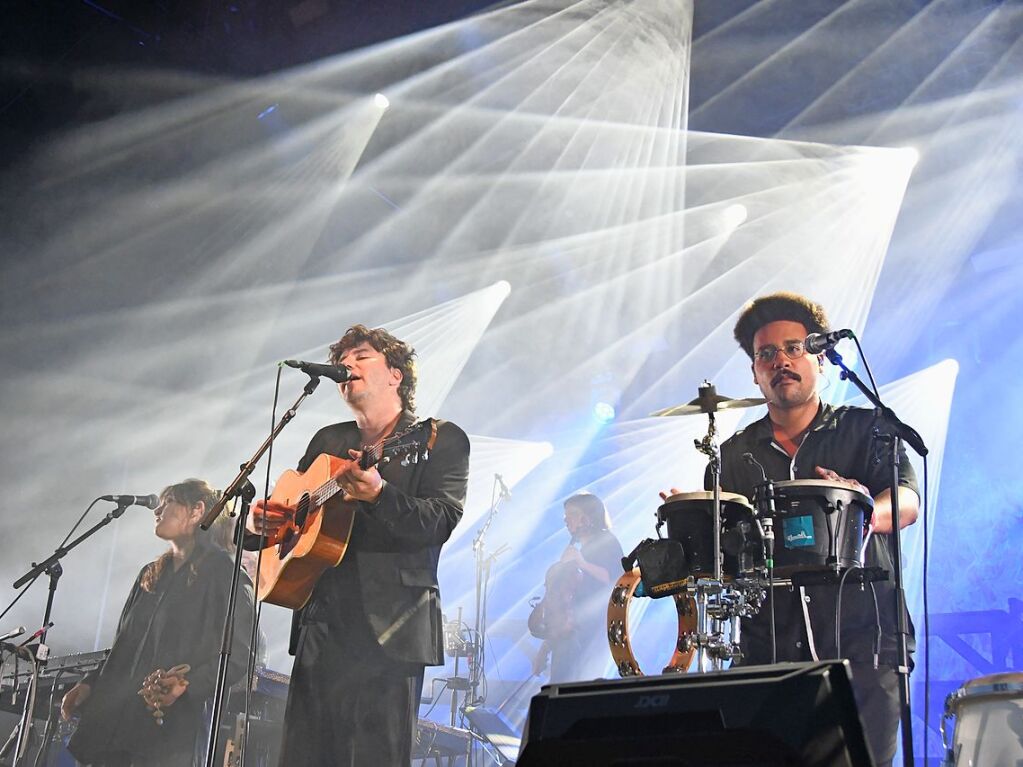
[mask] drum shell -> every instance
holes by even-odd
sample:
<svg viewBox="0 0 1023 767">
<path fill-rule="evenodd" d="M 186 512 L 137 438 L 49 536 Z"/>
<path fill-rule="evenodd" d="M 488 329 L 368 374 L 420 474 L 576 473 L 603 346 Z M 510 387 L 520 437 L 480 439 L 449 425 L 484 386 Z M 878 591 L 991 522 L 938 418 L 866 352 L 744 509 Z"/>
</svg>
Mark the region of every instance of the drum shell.
<svg viewBox="0 0 1023 767">
<path fill-rule="evenodd" d="M 1000 765 L 1023 764 L 1023 739 L 1020 734 L 1023 720 L 1023 673 L 1009 672 L 970 680 L 946 699 L 946 718 L 955 717 L 955 729 L 949 755 L 943 764 L 953 767 L 974 767 L 986 765 Z"/>
<path fill-rule="evenodd" d="M 873 502 L 870 497 L 842 483 L 830 481 L 796 480 L 774 483 L 777 514 L 773 515 L 776 542 L 774 556 L 776 575 L 783 577 L 802 571 L 851 568 L 859 565 L 866 522 L 872 513 Z"/>
<path fill-rule="evenodd" d="M 685 552 L 687 563 L 687 574 L 694 577 L 708 577 L 713 575 L 713 508 L 712 493 L 708 492 L 673 494 L 657 511 L 658 524 L 666 524 L 667 538 L 680 542 Z M 744 496 L 722 492 L 721 507 L 722 535 L 743 525 L 747 525 L 751 536 L 759 537 L 755 523 L 753 510 Z M 725 553 L 722 564 L 722 571 L 725 576 L 735 578 L 748 572 L 750 567 L 744 567 L 738 556 Z M 758 561 L 753 561 L 753 565 L 763 565 L 762 553 Z"/>
</svg>

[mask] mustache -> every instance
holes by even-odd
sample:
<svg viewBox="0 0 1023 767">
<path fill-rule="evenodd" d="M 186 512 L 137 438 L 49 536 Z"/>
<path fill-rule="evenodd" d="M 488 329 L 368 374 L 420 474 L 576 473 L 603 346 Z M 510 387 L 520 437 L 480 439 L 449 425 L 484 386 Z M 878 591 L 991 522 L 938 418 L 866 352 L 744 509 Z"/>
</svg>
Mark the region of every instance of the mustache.
<svg viewBox="0 0 1023 767">
<path fill-rule="evenodd" d="M 775 386 L 786 378 L 790 378 L 798 382 L 801 382 L 801 376 L 797 373 L 791 370 L 783 369 L 778 372 L 771 380 L 771 387 Z"/>
</svg>

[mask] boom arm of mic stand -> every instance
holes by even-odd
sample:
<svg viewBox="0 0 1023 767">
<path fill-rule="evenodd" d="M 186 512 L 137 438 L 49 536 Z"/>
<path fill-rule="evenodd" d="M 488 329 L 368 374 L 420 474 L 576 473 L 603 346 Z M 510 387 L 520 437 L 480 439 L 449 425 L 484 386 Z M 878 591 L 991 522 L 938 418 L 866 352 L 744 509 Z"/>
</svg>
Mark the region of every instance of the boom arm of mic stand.
<svg viewBox="0 0 1023 767">
<path fill-rule="evenodd" d="M 918 432 L 914 429 L 900 420 L 891 408 L 885 405 L 863 382 L 856 373 L 846 366 L 840 354 L 833 349 L 825 351 L 828 360 L 841 369 L 840 377 L 846 380 L 851 381 L 874 407 L 878 409 L 886 422 L 890 424 L 898 437 L 909 445 L 921 456 L 926 456 L 929 451 Z"/>
<path fill-rule="evenodd" d="M 311 395 L 320 383 L 320 378 L 311 375 L 309 380 L 304 387 L 302 393 L 296 401 L 274 426 L 270 434 L 248 461 L 241 465 L 239 473 L 227 487 L 218 502 L 206 511 L 200 522 L 201 529 L 208 530 L 230 501 L 240 494 L 259 461 L 280 433 L 294 417 L 298 409 L 307 397 Z"/>
<path fill-rule="evenodd" d="M 33 563 L 32 568 L 14 582 L 13 588 L 17 589 L 29 581 L 34 579 L 55 565 L 67 554 L 100 529 L 121 516 L 127 508 L 127 504 L 118 504 L 116 509 L 105 515 L 103 519 L 68 544 L 59 547 L 49 556 L 38 564 Z"/>
</svg>

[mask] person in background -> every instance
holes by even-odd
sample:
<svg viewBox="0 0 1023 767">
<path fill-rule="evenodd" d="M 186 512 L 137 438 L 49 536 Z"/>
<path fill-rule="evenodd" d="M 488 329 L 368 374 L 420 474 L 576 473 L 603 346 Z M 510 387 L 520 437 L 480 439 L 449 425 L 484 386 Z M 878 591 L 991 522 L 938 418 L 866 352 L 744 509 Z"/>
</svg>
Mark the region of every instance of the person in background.
<svg viewBox="0 0 1023 767">
<path fill-rule="evenodd" d="M 619 541 L 611 531 L 610 518 L 600 497 L 587 492 L 578 492 L 564 502 L 564 524 L 571 537 L 558 562 L 550 568 L 546 579 L 547 591 L 544 597 L 550 636 L 544 639 L 533 661 L 533 675 L 541 674 L 550 658 L 550 682 L 578 681 L 601 676 L 610 657 L 606 637 L 606 614 L 611 588 L 621 573 L 623 552 Z"/>
</svg>

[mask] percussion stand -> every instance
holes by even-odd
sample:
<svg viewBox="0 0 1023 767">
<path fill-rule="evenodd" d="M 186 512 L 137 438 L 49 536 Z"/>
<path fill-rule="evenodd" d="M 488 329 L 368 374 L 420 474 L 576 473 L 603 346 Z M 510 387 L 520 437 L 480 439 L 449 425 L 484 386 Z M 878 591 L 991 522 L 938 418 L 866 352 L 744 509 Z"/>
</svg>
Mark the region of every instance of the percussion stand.
<svg viewBox="0 0 1023 767">
<path fill-rule="evenodd" d="M 713 486 L 712 513 L 713 539 L 713 574 L 710 580 L 698 579 L 696 591 L 698 648 L 697 648 L 698 669 L 705 672 L 708 655 L 713 670 L 721 670 L 721 661 L 718 638 L 721 633 L 720 609 L 722 602 L 721 501 L 720 477 L 721 469 L 720 449 L 716 439 L 717 434 L 714 404 L 708 404 L 705 408 L 709 419 L 708 432 L 702 439 L 693 440 L 696 449 L 708 457 Z M 700 399 L 708 399 L 715 396 L 714 388 L 708 381 L 699 388 Z M 712 593 L 718 610 L 709 611 Z"/>
<path fill-rule="evenodd" d="M 919 434 L 911 427 L 902 422 L 858 376 L 845 365 L 840 354 L 832 348 L 825 352 L 829 360 L 840 369 L 840 378 L 852 382 L 874 406 L 891 431 L 885 435 L 875 428 L 874 438 L 886 445 L 891 469 L 892 550 L 897 618 L 897 649 L 899 664 L 897 671 L 899 678 L 900 710 L 903 762 L 907 767 L 913 766 L 912 716 L 910 706 L 908 643 L 909 628 L 903 580 L 900 521 L 899 486 L 900 443 L 904 440 L 922 457 L 929 452 Z"/>
</svg>

